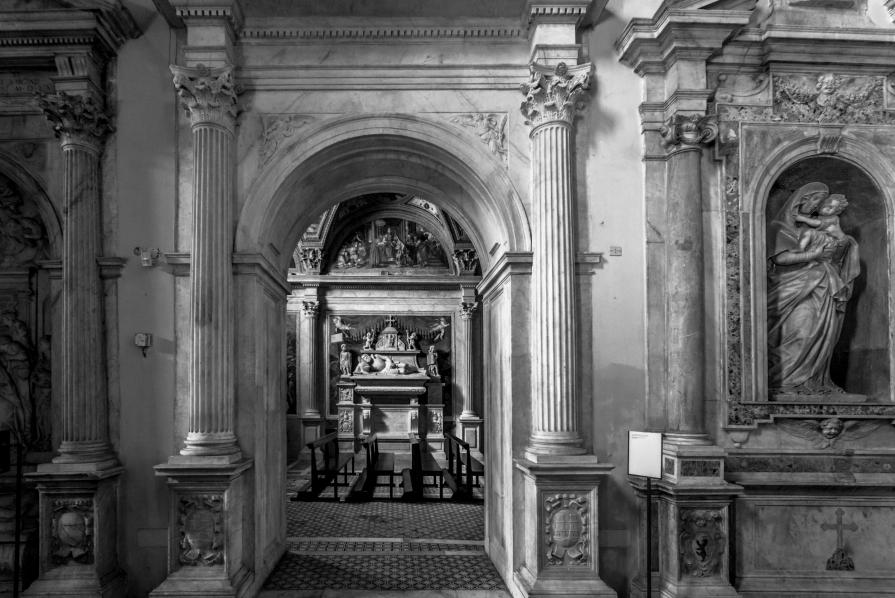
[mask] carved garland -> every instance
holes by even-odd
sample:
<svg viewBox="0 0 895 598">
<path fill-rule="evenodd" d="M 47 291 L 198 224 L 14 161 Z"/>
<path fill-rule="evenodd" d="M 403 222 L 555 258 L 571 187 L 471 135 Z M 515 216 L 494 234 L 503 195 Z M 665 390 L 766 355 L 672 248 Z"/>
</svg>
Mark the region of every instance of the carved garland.
<svg viewBox="0 0 895 598">
<path fill-rule="evenodd" d="M 742 260 L 741 247 L 750 234 L 749 221 L 741 217 L 743 206 L 739 191 L 740 171 L 739 135 L 742 122 L 832 123 L 851 124 L 895 124 L 895 112 L 885 109 L 885 78 L 878 76 L 851 76 L 833 73 L 773 75 L 770 79 L 771 87 L 763 104 L 753 96 L 767 89 L 767 79 L 758 76 L 758 90 L 719 90 L 716 98 L 730 103 L 716 104 L 720 128 L 718 152 L 725 157 L 725 187 L 726 345 L 727 427 L 753 430 L 759 423 L 772 421 L 776 418 L 803 416 L 820 420 L 850 416 L 895 418 L 895 405 L 815 404 L 779 403 L 747 400 L 752 395 L 751 380 L 743 378 L 743 372 L 752 371 L 752 349 L 750 336 L 742 331 L 751 329 L 752 296 L 742 286 L 751 279 L 750 262 Z M 841 137 L 818 135 L 818 154 L 826 154 L 838 152 Z M 832 446 L 831 438 L 815 439 L 818 443 Z"/>
</svg>

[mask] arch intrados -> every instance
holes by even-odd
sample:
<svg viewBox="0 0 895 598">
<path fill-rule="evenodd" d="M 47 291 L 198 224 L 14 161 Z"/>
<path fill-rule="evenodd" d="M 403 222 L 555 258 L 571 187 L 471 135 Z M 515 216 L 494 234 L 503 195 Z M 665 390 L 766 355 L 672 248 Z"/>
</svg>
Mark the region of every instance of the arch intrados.
<svg viewBox="0 0 895 598">
<path fill-rule="evenodd" d="M 349 197 L 372 192 L 410 192 L 422 195 L 450 212 L 452 217 L 468 232 L 481 257 L 483 248 L 490 242 L 506 242 L 506 251 L 527 251 L 530 246 L 530 229 L 521 201 L 504 167 L 480 144 L 471 143 L 453 130 L 441 124 L 410 116 L 368 116 L 339 119 L 318 125 L 266 170 L 252 186 L 241 212 L 237 235 L 237 251 L 251 251 L 270 242 L 281 249 L 291 247 L 319 212 Z M 282 251 L 284 266 L 290 252 Z M 351 176 L 335 176 L 340 170 Z"/>
<path fill-rule="evenodd" d="M 17 160 L 4 152 L 0 152 L 0 173 L 13 182 L 23 194 L 34 201 L 43 222 L 47 235 L 49 245 L 50 255 L 57 258 L 61 255 L 62 231 L 61 220 L 54 206 L 46 192 L 43 184 L 30 174 L 29 170 Z"/>
</svg>

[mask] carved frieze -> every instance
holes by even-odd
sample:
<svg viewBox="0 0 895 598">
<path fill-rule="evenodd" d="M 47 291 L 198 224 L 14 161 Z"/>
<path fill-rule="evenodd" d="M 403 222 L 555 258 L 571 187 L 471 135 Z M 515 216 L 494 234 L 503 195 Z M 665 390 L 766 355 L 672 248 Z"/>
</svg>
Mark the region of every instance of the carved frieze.
<svg viewBox="0 0 895 598">
<path fill-rule="evenodd" d="M 873 76 L 853 76 L 831 73 L 823 73 L 818 75 L 811 74 L 803 75 L 775 75 L 773 79 L 774 91 L 774 112 L 787 122 L 837 122 L 866 123 L 877 122 L 883 117 L 884 101 L 884 78 Z"/>
<path fill-rule="evenodd" d="M 836 417 L 820 420 L 779 419 L 776 424 L 785 432 L 794 436 L 810 440 L 815 447 L 824 449 L 834 447 L 837 441 L 848 441 L 855 440 L 865 437 L 883 425 L 884 421 L 874 420 L 852 420 L 844 421 Z"/>
<path fill-rule="evenodd" d="M 264 115 L 262 119 L 263 131 L 259 156 L 261 165 L 265 165 L 277 151 L 285 140 L 292 137 L 297 129 L 310 122 L 311 118 L 297 115 Z"/>
<path fill-rule="evenodd" d="M 521 85 L 521 90 L 525 97 L 521 105 L 521 112 L 526 119 L 525 123 L 534 126 L 553 121 L 561 121 L 571 124 L 579 110 L 583 109 L 586 92 L 590 87 L 590 73 L 593 66 L 589 63 L 570 67 L 560 62 L 554 69 L 534 64 L 530 65 L 530 80 Z"/>
<path fill-rule="evenodd" d="M 55 565 L 89 564 L 93 562 L 94 554 L 94 531 L 93 527 L 94 521 L 93 500 L 89 498 L 61 498 L 52 501 L 51 544 L 51 560 Z"/>
<path fill-rule="evenodd" d="M 680 477 L 716 477 L 720 475 L 721 467 L 721 462 L 717 460 L 681 460 L 681 468 Z"/>
<path fill-rule="evenodd" d="M 724 517 L 721 511 L 716 509 L 695 509 L 683 508 L 680 512 L 679 521 L 680 529 L 679 533 L 680 543 L 680 573 L 682 577 L 710 577 L 722 574 L 722 565 L 727 542 Z"/>
<path fill-rule="evenodd" d="M 223 510 L 223 496 L 219 494 L 180 495 L 178 505 L 178 526 L 180 537 L 180 546 L 179 563 L 189 566 L 209 566 L 222 565 L 224 561 Z"/>
<path fill-rule="evenodd" d="M 508 117 L 506 113 L 467 113 L 454 116 L 449 120 L 465 127 L 471 128 L 474 132 L 488 147 L 491 152 L 506 162 L 507 157 L 506 134 Z"/>
<path fill-rule="evenodd" d="M 479 267 L 479 259 L 475 249 L 457 249 L 452 253 L 452 258 L 459 275 L 475 275 Z"/>
<path fill-rule="evenodd" d="M 208 123 L 220 124 L 230 128 L 234 127 L 239 110 L 237 103 L 237 93 L 230 66 L 212 68 L 201 65 L 195 68 L 170 65 L 174 87 L 181 101 L 181 105 L 193 125 Z"/>
<path fill-rule="evenodd" d="M 734 456 L 728 457 L 725 462 L 725 468 L 727 472 L 740 473 L 752 473 L 759 472 L 774 473 L 816 473 L 839 474 L 874 474 L 883 473 L 890 474 L 895 472 L 895 457 L 885 456 L 878 456 L 871 458 L 859 458 L 849 455 L 828 454 L 821 456 L 816 455 Z"/>
<path fill-rule="evenodd" d="M 545 498 L 544 506 L 545 516 L 545 537 L 547 549 L 547 564 L 551 566 L 580 566 L 589 564 L 589 536 L 588 526 L 589 508 L 587 498 L 573 493 L 559 493 Z"/>
<path fill-rule="evenodd" d="M 62 140 L 63 145 L 74 144 L 85 145 L 98 151 L 107 135 L 114 130 L 109 115 L 99 101 L 91 96 L 72 95 L 64 92 L 49 94 L 38 93 L 37 102 L 52 126 L 56 136 Z"/>
</svg>

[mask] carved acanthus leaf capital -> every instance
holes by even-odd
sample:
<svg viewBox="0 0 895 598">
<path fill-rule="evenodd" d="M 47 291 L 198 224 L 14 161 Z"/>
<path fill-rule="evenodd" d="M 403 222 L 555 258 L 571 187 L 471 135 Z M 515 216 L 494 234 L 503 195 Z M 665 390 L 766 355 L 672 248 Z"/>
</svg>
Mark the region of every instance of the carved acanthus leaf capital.
<svg viewBox="0 0 895 598">
<path fill-rule="evenodd" d="M 57 137 L 61 139 L 63 147 L 70 144 L 86 145 L 99 151 L 106 136 L 114 130 L 109 115 L 98 101 L 91 96 L 72 95 L 64 92 L 58 93 L 38 93 L 36 99 L 38 104 L 53 127 Z"/>
<path fill-rule="evenodd" d="M 570 67 L 561 62 L 554 68 L 546 67 L 535 64 L 530 65 L 530 79 L 521 85 L 521 90 L 525 97 L 521 105 L 521 111 L 526 120 L 526 124 L 534 126 L 553 121 L 561 121 L 571 124 L 579 110 L 583 108 L 586 91 L 590 88 L 590 73 L 593 66 L 589 63 Z"/>
<path fill-rule="evenodd" d="M 303 300 L 302 303 L 302 313 L 306 319 L 315 319 L 318 317 L 320 302 L 312 300 Z"/>
<path fill-rule="evenodd" d="M 471 320 L 479 306 L 479 302 L 475 301 L 471 302 L 462 302 L 460 305 L 460 318 L 463 320 Z"/>
<path fill-rule="evenodd" d="M 718 129 L 717 119 L 712 115 L 694 115 L 674 114 L 660 130 L 665 147 L 686 146 L 698 146 L 712 142 L 717 137 Z"/>
<path fill-rule="evenodd" d="M 211 123 L 221 124 L 230 128 L 234 126 L 239 111 L 237 103 L 237 92 L 230 66 L 212 68 L 201 65 L 195 68 L 190 68 L 170 65 L 174 86 L 181 100 L 181 105 L 190 119 L 193 126 Z"/>
</svg>

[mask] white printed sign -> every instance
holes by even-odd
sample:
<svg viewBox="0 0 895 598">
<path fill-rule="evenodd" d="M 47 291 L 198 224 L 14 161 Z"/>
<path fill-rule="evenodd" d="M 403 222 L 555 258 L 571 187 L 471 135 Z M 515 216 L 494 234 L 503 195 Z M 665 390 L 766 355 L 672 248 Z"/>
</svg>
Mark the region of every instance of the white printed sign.
<svg viewBox="0 0 895 598">
<path fill-rule="evenodd" d="M 651 478 L 661 478 L 662 444 L 662 433 L 629 431 L 628 462 L 628 474 L 643 476 Z"/>
</svg>

